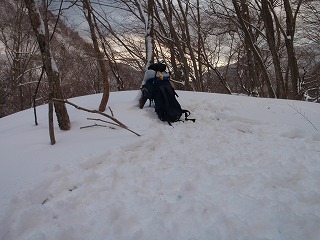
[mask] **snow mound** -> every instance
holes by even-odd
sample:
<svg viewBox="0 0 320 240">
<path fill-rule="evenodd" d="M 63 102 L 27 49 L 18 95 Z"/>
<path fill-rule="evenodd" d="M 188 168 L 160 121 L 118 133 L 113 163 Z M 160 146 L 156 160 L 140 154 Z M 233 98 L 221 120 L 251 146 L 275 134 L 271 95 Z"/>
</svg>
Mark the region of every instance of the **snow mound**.
<svg viewBox="0 0 320 240">
<path fill-rule="evenodd" d="M 33 111 L 29 110 L 0 119 L 0 149 L 1 153 L 0 196 L 2 207 L 0 211 L 0 240 L 15 240 L 66 239 L 70 240 L 131 239 L 289 239 L 317 239 L 320 235 L 320 133 L 320 105 L 303 102 L 177 91 L 182 108 L 190 110 L 196 122 L 175 122 L 172 127 L 158 120 L 152 106 L 139 109 L 136 105 L 137 91 L 111 93 L 109 105 L 117 118 L 142 136 L 138 137 L 122 128 L 99 127 L 79 128 L 94 123 L 85 119 L 93 115 L 67 106 L 72 123 L 72 130 L 65 132 L 56 129 L 57 144 L 52 147 L 49 143 L 47 120 L 47 106 L 38 107 L 39 126 L 33 126 Z M 69 100 L 83 107 L 94 109 L 98 106 L 101 95 L 92 95 Z"/>
</svg>

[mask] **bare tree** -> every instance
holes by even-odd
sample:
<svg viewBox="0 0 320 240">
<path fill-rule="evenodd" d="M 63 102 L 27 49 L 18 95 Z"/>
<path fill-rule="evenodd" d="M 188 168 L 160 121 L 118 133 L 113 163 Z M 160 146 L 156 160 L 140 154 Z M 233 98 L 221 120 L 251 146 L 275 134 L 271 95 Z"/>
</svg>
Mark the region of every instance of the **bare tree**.
<svg viewBox="0 0 320 240">
<path fill-rule="evenodd" d="M 301 85 L 300 87 L 301 80 L 299 72 L 299 69 L 296 56 L 294 44 L 294 41 L 296 29 L 296 22 L 299 11 L 302 1 L 303 0 L 298 0 L 297 3 L 296 10 L 294 11 L 289 0 L 283 0 L 286 14 L 286 25 L 285 42 L 287 51 L 288 59 L 288 68 L 290 69 L 291 77 L 292 88 L 293 94 L 293 98 L 298 100 L 302 100 Z M 281 29 L 281 25 L 277 26 Z M 285 32 L 282 29 L 283 33 Z"/>
<path fill-rule="evenodd" d="M 157 7 L 162 11 L 158 11 L 157 13 L 161 12 L 163 15 L 158 14 L 157 19 L 158 27 L 161 31 L 158 35 L 159 40 L 164 44 L 164 47 L 169 47 L 171 58 L 170 56 L 171 63 L 173 67 L 174 72 L 173 77 L 183 81 L 186 89 L 190 89 L 190 77 L 191 79 L 195 76 L 191 75 L 187 56 L 185 51 L 187 47 L 186 44 L 184 35 L 182 34 L 185 29 L 185 27 L 188 23 L 183 21 L 180 16 L 176 14 L 176 9 L 172 1 L 157 0 Z M 163 16 L 166 21 L 162 21 Z"/>
<path fill-rule="evenodd" d="M 302 37 L 308 39 L 308 43 L 307 48 L 303 53 L 304 58 L 303 69 L 303 74 L 301 80 L 301 86 L 304 93 L 303 99 L 309 101 L 316 102 L 320 102 L 320 65 L 319 61 L 320 53 L 320 6 L 318 2 L 319 1 L 312 0 L 304 2 L 301 8 L 300 12 L 301 18 L 297 22 L 297 27 L 299 30 L 297 33 L 297 38 Z"/>
<path fill-rule="evenodd" d="M 285 84 L 284 78 L 283 77 L 281 63 L 279 53 L 279 44 L 277 44 L 277 38 L 279 38 L 280 37 L 276 35 L 275 26 L 270 9 L 271 6 L 269 4 L 267 0 L 261 0 L 261 4 L 262 6 L 261 8 L 262 16 L 264 23 L 266 35 L 266 37 L 272 57 L 274 69 L 275 69 L 276 83 L 276 96 L 279 98 L 287 98 L 287 90 Z"/>
<path fill-rule="evenodd" d="M 238 70 L 240 82 L 240 86 L 249 94 L 255 90 L 261 96 L 301 99 L 304 91 L 302 85 L 301 74 L 302 66 L 299 66 L 296 51 L 296 44 L 297 20 L 299 17 L 302 0 L 292 2 L 287 0 L 277 1 L 266 1 L 232 0 L 232 5 L 220 0 L 208 0 L 212 9 L 212 13 L 222 19 L 229 19 L 234 22 L 236 27 L 234 32 L 243 44 L 238 43 L 238 59 L 234 59 L 239 66 Z"/>
<path fill-rule="evenodd" d="M 121 63 L 127 64 L 138 70 L 144 70 L 153 60 L 164 60 L 169 64 L 172 78 L 184 82 L 185 89 L 192 89 L 198 91 L 217 91 L 226 93 L 239 92 L 266 97 L 290 98 L 301 99 L 309 88 L 315 91 L 316 84 L 312 83 L 316 73 L 315 69 L 307 68 L 303 73 L 303 67 L 308 66 L 306 61 L 301 65 L 302 50 L 296 47 L 298 42 L 297 33 L 303 33 L 296 26 L 302 11 L 308 9 L 300 7 L 307 2 L 301 0 L 295 1 L 282 0 L 278 1 L 261 1 L 239 0 L 228 1 L 218 0 L 193 1 L 151 0 L 137 0 L 103 1 L 91 2 L 86 0 L 90 5 L 92 21 L 100 50 L 104 49 L 104 65 L 109 64 L 111 72 L 116 80 L 116 86 L 113 82 L 111 87 L 117 86 L 116 89 L 121 90 L 125 85 L 127 73 L 121 72 Z M 307 10 L 317 13 L 317 8 L 312 7 Z M 314 68 L 317 64 L 316 57 L 312 59 Z M 315 14 L 312 20 L 317 19 Z M 97 73 L 102 74 L 100 69 Z M 315 2 L 311 0 L 307 3 Z"/>
<path fill-rule="evenodd" d="M 37 46 L 33 37 L 31 25 L 25 20 L 27 19 L 24 1 L 16 1 L 14 2 L 4 2 L 1 7 L 2 10 L 0 24 L 0 41 L 3 45 L 6 58 L 2 65 L 3 69 L 1 75 L 3 79 L 1 88 L 3 91 L 0 97 L 0 102 L 6 103 L 6 107 L 1 108 L 2 114 L 6 113 L 10 114 L 18 110 L 20 111 L 25 109 L 31 107 L 31 90 L 34 83 L 31 79 L 38 68 L 35 53 Z"/>
<path fill-rule="evenodd" d="M 263 79 L 266 84 L 268 91 L 269 97 L 273 98 L 277 96 L 276 95 L 273 87 L 270 78 L 258 47 L 257 47 L 255 34 L 253 33 L 250 18 L 248 4 L 247 0 L 241 0 L 240 3 L 236 0 L 232 0 L 232 1 L 239 24 L 240 27 L 244 35 L 245 42 L 248 49 L 249 65 L 249 66 L 253 66 L 252 64 L 256 61 L 258 65 L 260 71 L 261 71 Z M 252 52 L 252 57 L 251 55 Z"/>
<path fill-rule="evenodd" d="M 150 64 L 154 63 L 154 0 L 148 0 L 147 3 L 147 9 L 146 14 L 142 5 L 141 0 L 135 0 L 136 5 L 140 14 L 140 18 L 142 19 L 145 26 L 145 41 L 146 61 L 145 66 L 146 70 L 147 68 Z"/>
<path fill-rule="evenodd" d="M 53 104 L 55 109 L 60 129 L 65 130 L 70 130 L 70 121 L 68 113 L 66 107 L 64 103 L 53 103 L 52 99 L 54 98 L 65 99 L 61 89 L 59 71 L 50 49 L 49 32 L 47 23 L 44 22 L 42 18 L 38 7 L 34 0 L 24 0 L 29 13 L 30 21 L 37 39 L 41 53 L 42 57 L 43 64 L 48 78 L 49 84 L 49 129 L 51 144 L 55 144 L 55 140 L 53 128 Z"/>
<path fill-rule="evenodd" d="M 94 24 L 94 20 L 95 16 L 93 15 L 91 5 L 89 0 L 83 0 L 83 8 L 85 16 L 89 25 L 90 33 L 91 33 L 91 37 L 96 55 L 97 60 L 101 71 L 101 76 L 103 83 L 104 87 L 103 96 L 101 102 L 100 101 L 99 111 L 104 112 L 109 99 L 110 91 L 107 69 L 106 68 L 103 54 L 100 50 L 95 28 L 98 26 Z"/>
</svg>

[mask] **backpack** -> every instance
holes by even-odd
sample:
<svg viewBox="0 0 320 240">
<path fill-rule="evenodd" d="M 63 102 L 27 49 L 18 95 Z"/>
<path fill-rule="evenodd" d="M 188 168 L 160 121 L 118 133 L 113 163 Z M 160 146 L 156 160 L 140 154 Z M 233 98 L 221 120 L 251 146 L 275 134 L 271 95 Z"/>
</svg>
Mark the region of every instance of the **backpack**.
<svg viewBox="0 0 320 240">
<path fill-rule="evenodd" d="M 143 98 L 148 99 L 151 101 L 154 101 L 155 107 L 155 111 L 158 117 L 161 121 L 165 121 L 169 123 L 170 126 L 172 122 L 180 121 L 181 116 L 184 114 L 185 120 L 190 120 L 195 122 L 195 119 L 189 119 L 190 111 L 182 109 L 179 103 L 175 97 L 179 97 L 170 83 L 170 75 L 167 73 L 162 73 L 166 70 L 166 65 L 161 63 L 157 63 L 149 66 L 148 70 L 154 70 L 154 77 L 147 80 L 142 87 L 145 91 L 143 91 Z"/>
</svg>

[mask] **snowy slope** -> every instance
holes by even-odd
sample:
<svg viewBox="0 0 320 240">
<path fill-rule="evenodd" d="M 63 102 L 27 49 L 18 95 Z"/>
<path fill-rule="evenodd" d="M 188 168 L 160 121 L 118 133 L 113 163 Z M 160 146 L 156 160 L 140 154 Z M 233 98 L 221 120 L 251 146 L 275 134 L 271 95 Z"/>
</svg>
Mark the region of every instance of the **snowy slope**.
<svg viewBox="0 0 320 240">
<path fill-rule="evenodd" d="M 126 130 L 98 127 L 79 129 L 92 124 L 86 117 L 99 117 L 68 106 L 69 114 L 72 121 L 72 130 L 65 132 L 56 129 L 56 145 L 50 146 L 47 123 L 47 106 L 38 107 L 39 126 L 34 126 L 32 109 L 0 119 L 0 197 L 1 201 L 0 220 L 0 240 L 19 239 L 66 239 L 70 240 L 133 239 L 294 239 L 319 239 L 320 233 L 320 104 L 283 100 L 265 99 L 204 93 L 178 92 L 181 105 L 191 111 L 197 122 L 174 123 L 173 128 L 157 119 L 153 108 L 146 107 L 142 110 L 135 106 L 137 91 L 111 93 L 109 105 L 117 118 L 142 136 L 138 137 Z M 70 100 L 77 104 L 90 109 L 96 109 L 102 95 L 92 95 Z"/>
</svg>

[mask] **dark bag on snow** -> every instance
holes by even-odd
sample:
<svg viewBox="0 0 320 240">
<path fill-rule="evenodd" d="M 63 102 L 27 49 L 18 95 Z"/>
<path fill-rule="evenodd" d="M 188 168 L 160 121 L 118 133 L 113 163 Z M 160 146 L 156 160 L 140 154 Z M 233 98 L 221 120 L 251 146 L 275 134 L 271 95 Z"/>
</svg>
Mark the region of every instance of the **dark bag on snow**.
<svg viewBox="0 0 320 240">
<path fill-rule="evenodd" d="M 178 96 L 173 88 L 170 83 L 170 76 L 165 76 L 161 79 L 158 77 L 148 80 L 144 86 L 148 89 L 147 95 L 144 96 L 149 99 L 153 99 L 155 106 L 155 110 L 158 116 L 161 121 L 165 121 L 169 123 L 179 121 L 181 117 L 184 113 L 185 120 L 190 120 L 194 122 L 196 119 L 189 119 L 190 111 L 182 109 L 179 103 L 175 97 Z"/>
</svg>

